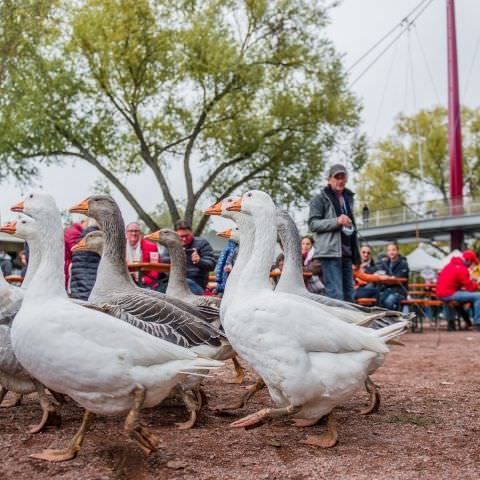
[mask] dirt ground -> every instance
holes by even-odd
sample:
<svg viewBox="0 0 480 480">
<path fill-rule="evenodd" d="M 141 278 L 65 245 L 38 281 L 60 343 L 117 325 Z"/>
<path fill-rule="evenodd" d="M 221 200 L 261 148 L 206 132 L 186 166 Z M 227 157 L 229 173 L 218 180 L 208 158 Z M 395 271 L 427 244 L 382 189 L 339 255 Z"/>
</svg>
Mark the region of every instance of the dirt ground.
<svg viewBox="0 0 480 480">
<path fill-rule="evenodd" d="M 382 405 L 378 413 L 365 417 L 355 412 L 365 405 L 366 395 L 361 391 L 347 404 L 338 409 L 339 444 L 332 449 L 324 450 L 300 443 L 306 435 L 324 432 L 324 425 L 301 429 L 293 427 L 288 420 L 279 420 L 249 431 L 230 428 L 229 423 L 235 419 L 269 405 L 267 392 L 261 392 L 243 411 L 231 416 L 220 416 L 207 408 L 201 416 L 197 427 L 190 431 L 178 431 L 173 424 L 186 418 L 183 406 L 160 407 L 144 411 L 143 419 L 161 438 L 160 448 L 146 459 L 138 447 L 123 435 L 121 418 L 97 417 L 78 457 L 70 462 L 54 464 L 28 458 L 30 454 L 48 448 L 63 447 L 79 427 L 82 411 L 71 402 L 62 408 L 63 427 L 35 435 L 26 434 L 27 426 L 39 420 L 39 409 L 33 395 L 26 398 L 20 407 L 0 409 L 0 479 L 137 479 L 324 479 L 476 479 L 480 478 L 480 332 L 440 332 L 426 331 L 422 334 L 408 334 L 403 337 L 405 347 L 393 347 L 385 365 L 373 378 L 381 387 Z M 204 382 L 211 405 L 231 400 L 243 391 L 241 386 L 225 384 L 223 380 L 233 378 L 230 362 L 223 371 Z"/>
</svg>

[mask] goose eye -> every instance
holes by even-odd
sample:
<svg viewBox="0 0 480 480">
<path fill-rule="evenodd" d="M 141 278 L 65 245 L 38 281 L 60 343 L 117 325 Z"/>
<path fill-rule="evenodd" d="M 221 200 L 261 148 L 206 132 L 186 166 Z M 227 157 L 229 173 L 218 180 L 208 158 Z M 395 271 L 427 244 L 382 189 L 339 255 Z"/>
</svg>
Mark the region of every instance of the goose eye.
<svg viewBox="0 0 480 480">
<path fill-rule="evenodd" d="M 30 193 L 29 198 L 33 198 L 33 194 L 31 194 Z"/>
<path fill-rule="evenodd" d="M 24 220 L 21 221 L 22 224 L 26 224 L 26 221 Z"/>
<path fill-rule="evenodd" d="M 252 195 L 253 194 L 249 193 L 248 192 L 247 197 L 252 197 Z"/>
</svg>

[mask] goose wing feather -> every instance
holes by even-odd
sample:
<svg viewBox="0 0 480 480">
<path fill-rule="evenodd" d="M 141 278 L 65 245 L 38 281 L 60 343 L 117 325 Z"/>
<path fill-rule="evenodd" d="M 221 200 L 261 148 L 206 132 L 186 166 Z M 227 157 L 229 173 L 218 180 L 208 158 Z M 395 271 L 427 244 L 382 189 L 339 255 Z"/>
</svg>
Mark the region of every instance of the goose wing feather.
<svg viewBox="0 0 480 480">
<path fill-rule="evenodd" d="M 181 346 L 186 348 L 190 347 L 187 339 L 174 330 L 171 326 L 167 324 L 148 322 L 142 320 L 133 315 L 118 305 L 104 303 L 99 305 L 83 301 L 77 301 L 73 302 L 82 305 L 83 307 L 98 311 L 107 314 L 125 322 L 153 336 Z"/>
<path fill-rule="evenodd" d="M 263 329 L 265 334 L 273 330 L 287 335 L 290 340 L 296 342 L 308 352 L 341 353 L 346 353 L 366 350 L 378 353 L 385 353 L 389 351 L 384 341 L 377 336 L 374 330 L 349 324 L 325 313 L 319 315 L 317 307 L 302 300 L 298 301 L 296 295 L 286 294 L 275 294 L 269 291 L 261 303 L 255 301 L 256 307 L 253 312 L 244 307 L 236 309 L 234 314 L 240 317 L 244 315 L 255 318 L 244 321 L 250 323 L 254 321 L 261 336 Z M 265 308 L 257 307 L 263 304 Z"/>
<path fill-rule="evenodd" d="M 162 301 L 158 301 L 155 297 L 138 292 L 128 294 L 123 294 L 113 299 L 111 303 L 119 307 L 125 315 L 126 313 L 143 322 L 148 323 L 168 326 L 170 331 L 175 338 L 183 337 L 189 347 L 205 344 L 213 346 L 221 346 L 221 340 L 225 338 L 224 334 L 212 325 L 205 321 L 194 316 L 189 313 L 170 304 Z M 160 327 L 157 331 L 161 332 Z"/>
<path fill-rule="evenodd" d="M 11 286 L 7 286 L 7 288 L 2 288 L 0 295 L 0 324 L 6 325 L 10 324 L 13 318 L 20 308 L 23 298 L 23 292 L 20 288 Z"/>
<path fill-rule="evenodd" d="M 206 321 L 212 321 L 218 318 L 218 314 L 214 319 L 210 310 L 200 310 L 197 306 L 175 297 L 170 296 L 163 293 L 152 290 L 146 290 L 142 288 L 138 287 L 136 289 L 138 293 L 143 295 L 152 297 L 179 309 L 187 313 L 188 314 Z"/>
<path fill-rule="evenodd" d="M 0 325 L 0 370 L 13 376 L 17 375 L 21 375 L 26 376 L 26 372 L 18 361 L 14 353 L 11 341 L 10 327 L 6 325 Z"/>
</svg>

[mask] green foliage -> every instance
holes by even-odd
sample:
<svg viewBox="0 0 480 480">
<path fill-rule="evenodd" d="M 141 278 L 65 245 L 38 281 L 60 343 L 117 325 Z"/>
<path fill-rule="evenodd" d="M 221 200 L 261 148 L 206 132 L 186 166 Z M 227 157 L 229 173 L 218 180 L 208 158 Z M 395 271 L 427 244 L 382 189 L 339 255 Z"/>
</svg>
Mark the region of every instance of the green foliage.
<svg viewBox="0 0 480 480">
<path fill-rule="evenodd" d="M 360 185 L 358 192 L 361 204 L 367 203 L 371 210 L 392 208 L 408 203 L 425 201 L 417 196 L 419 191 L 428 191 L 448 202 L 449 194 L 448 122 L 446 109 L 442 107 L 435 107 L 428 110 L 422 110 L 410 117 L 399 115 L 393 128 L 393 132 L 375 146 L 369 159 L 360 171 Z M 476 197 L 480 193 L 477 179 L 480 173 L 480 109 L 471 109 L 464 107 L 461 112 L 462 122 L 463 163 L 465 188 L 464 193 Z"/>
<path fill-rule="evenodd" d="M 185 216 L 191 221 L 199 204 L 211 203 L 241 189 L 260 188 L 269 191 L 280 205 L 301 204 L 308 200 L 320 179 L 326 157 L 339 143 L 352 142 L 351 153 L 356 168 L 363 166 L 365 143 L 357 134 L 359 111 L 357 101 L 347 88 L 340 58 L 321 32 L 328 20 L 328 8 L 321 3 L 302 0 L 182 0 L 93 0 L 27 1 L 4 1 L 0 28 L 11 33 L 0 38 L 0 51 L 5 52 L 2 68 L 0 110 L 0 175 L 10 171 L 21 180 L 33 175 L 39 162 L 59 162 L 67 158 L 78 158 L 91 164 L 126 197 L 145 224 L 154 229 L 157 221 L 138 203 L 123 181 L 127 175 L 150 169 L 157 181 L 172 220 L 180 218 L 180 205 L 166 174 L 169 169 L 183 169 L 186 187 Z M 197 224 L 200 231 L 206 222 L 203 217 Z M 22 20 L 10 22 L 22 11 Z"/>
</svg>

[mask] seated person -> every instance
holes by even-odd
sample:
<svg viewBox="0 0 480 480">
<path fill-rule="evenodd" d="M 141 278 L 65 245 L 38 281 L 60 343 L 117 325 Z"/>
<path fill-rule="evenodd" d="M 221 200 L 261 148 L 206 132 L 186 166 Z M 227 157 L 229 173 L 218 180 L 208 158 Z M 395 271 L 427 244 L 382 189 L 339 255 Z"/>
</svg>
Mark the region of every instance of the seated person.
<svg viewBox="0 0 480 480">
<path fill-rule="evenodd" d="M 439 298 L 444 301 L 471 302 L 473 305 L 473 328 L 480 332 L 480 292 L 478 292 L 478 284 L 470 278 L 470 274 L 469 269 L 473 264 L 478 265 L 479 261 L 475 252 L 471 250 L 465 250 L 461 257 L 453 257 L 450 261 L 439 273 L 437 282 L 436 293 Z"/>
<path fill-rule="evenodd" d="M 356 283 L 356 288 L 354 292 L 354 300 L 361 298 L 374 298 L 378 304 L 379 302 L 379 291 L 376 284 L 374 283 L 382 279 L 380 278 L 371 278 L 367 277 L 361 278 L 354 269 L 354 279 Z M 360 249 L 360 264 L 358 268 L 358 273 L 369 274 L 373 274 L 376 269 L 375 263 L 372 257 L 371 248 L 369 245 L 363 244 Z"/>
<path fill-rule="evenodd" d="M 386 279 L 401 278 L 407 279 L 404 283 L 390 284 L 392 283 L 379 283 L 379 297 L 381 306 L 390 310 L 400 310 L 401 306 L 400 302 L 406 298 L 407 294 L 407 286 L 409 271 L 408 263 L 406 258 L 400 255 L 397 242 L 390 242 L 387 246 L 386 255 L 379 260 L 376 264 L 376 273 L 380 275 L 386 275 Z"/>
<path fill-rule="evenodd" d="M 309 235 L 302 236 L 301 245 L 303 264 L 303 272 L 312 272 L 311 276 L 305 278 L 305 286 L 310 292 L 319 294 L 324 292 L 325 288 L 318 273 L 319 268 L 321 271 L 321 265 L 317 265 L 317 269 L 316 270 L 317 274 L 313 274 L 313 259 L 315 254 L 314 241 L 313 236 Z"/>
<path fill-rule="evenodd" d="M 146 263 L 155 262 L 160 262 L 157 244 L 144 239 L 138 223 L 132 222 L 127 225 L 126 230 L 126 255 L 128 263 L 137 262 L 142 262 Z M 167 283 L 165 274 L 151 270 L 139 272 L 134 272 L 132 275 L 135 281 L 143 287 L 154 290 L 165 292 Z M 141 282 L 138 281 L 141 277 Z"/>
<path fill-rule="evenodd" d="M 194 237 L 191 225 L 188 221 L 180 220 L 175 223 L 174 228 L 181 241 L 187 257 L 187 282 L 192 292 L 198 295 L 203 295 L 207 286 L 209 278 L 209 273 L 215 269 L 215 260 L 213 250 L 210 244 L 206 239 L 199 237 Z M 168 255 L 164 257 L 164 261 L 168 263 L 170 262 Z"/>
</svg>

